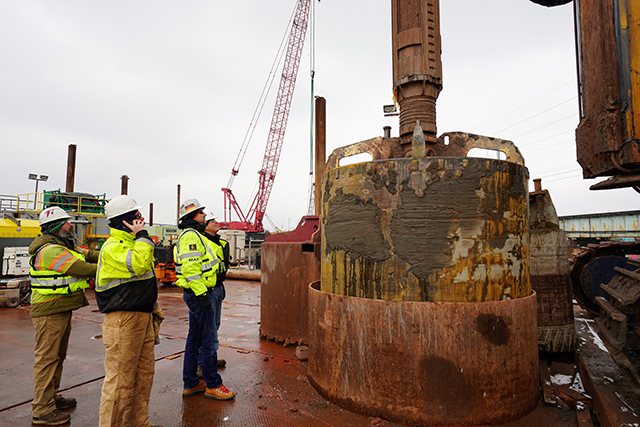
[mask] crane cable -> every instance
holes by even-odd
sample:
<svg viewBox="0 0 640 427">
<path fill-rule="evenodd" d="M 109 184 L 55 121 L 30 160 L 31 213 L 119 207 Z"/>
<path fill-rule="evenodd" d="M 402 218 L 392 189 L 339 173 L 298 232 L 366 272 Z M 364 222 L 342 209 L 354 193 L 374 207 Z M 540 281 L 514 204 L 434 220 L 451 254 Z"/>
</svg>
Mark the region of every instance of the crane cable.
<svg viewBox="0 0 640 427">
<path fill-rule="evenodd" d="M 314 130 L 315 108 L 314 84 L 315 72 L 315 2 L 312 0 L 311 5 L 311 16 L 309 25 L 310 35 L 310 88 L 311 88 L 310 99 L 310 165 L 308 189 L 309 199 L 308 214 L 311 215 L 315 209 L 314 208 L 314 193 L 315 189 L 314 168 Z"/>
<path fill-rule="evenodd" d="M 295 15 L 295 8 L 290 18 L 273 63 L 266 82 L 259 99 L 258 103 L 251 119 L 249 127 L 245 135 L 239 152 L 234 163 L 229 181 L 226 188 L 230 189 L 233 182 L 234 178 L 238 173 L 248 148 L 250 142 L 263 109 L 279 68 L 286 51 L 285 47 L 288 40 L 290 31 Z"/>
</svg>

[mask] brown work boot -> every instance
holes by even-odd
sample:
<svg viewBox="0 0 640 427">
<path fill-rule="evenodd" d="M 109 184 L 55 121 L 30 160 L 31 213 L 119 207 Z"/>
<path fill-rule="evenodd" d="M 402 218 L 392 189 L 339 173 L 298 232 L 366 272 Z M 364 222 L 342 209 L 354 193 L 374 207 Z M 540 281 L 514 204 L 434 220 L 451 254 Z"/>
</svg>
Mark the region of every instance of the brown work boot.
<svg viewBox="0 0 640 427">
<path fill-rule="evenodd" d="M 56 395 L 55 399 L 55 403 L 56 409 L 61 410 L 69 409 L 76 406 L 77 405 L 77 401 L 76 399 L 72 397 L 66 398 L 62 396 L 58 395 Z"/>
<path fill-rule="evenodd" d="M 218 359 L 217 362 L 218 367 L 222 367 L 226 366 L 226 360 L 224 359 Z"/>
<path fill-rule="evenodd" d="M 200 381 L 199 384 L 192 388 L 188 389 L 183 389 L 182 396 L 184 397 L 188 397 L 196 394 L 205 392 L 206 387 L 206 383 L 204 381 Z"/>
<path fill-rule="evenodd" d="M 223 384 L 217 388 L 214 389 L 206 388 L 205 395 L 206 398 L 210 398 L 218 400 L 230 400 L 235 397 L 235 393 L 230 391 Z"/>
<path fill-rule="evenodd" d="M 50 413 L 46 415 L 39 417 L 32 417 L 32 423 L 38 425 L 44 425 L 55 426 L 65 424 L 70 421 L 70 414 L 66 413 L 59 412 L 58 410 L 55 410 Z"/>
</svg>

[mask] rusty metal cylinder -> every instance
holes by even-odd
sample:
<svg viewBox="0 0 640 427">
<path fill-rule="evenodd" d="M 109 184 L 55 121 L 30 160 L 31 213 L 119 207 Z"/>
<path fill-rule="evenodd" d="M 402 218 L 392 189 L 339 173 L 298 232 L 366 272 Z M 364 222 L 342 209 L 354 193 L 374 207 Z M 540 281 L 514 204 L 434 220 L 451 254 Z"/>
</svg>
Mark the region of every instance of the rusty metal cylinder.
<svg viewBox="0 0 640 427">
<path fill-rule="evenodd" d="M 529 278 L 529 218 L 528 173 L 518 149 L 509 141 L 462 133 L 448 133 L 437 139 L 440 157 L 428 157 L 423 130 L 416 124 L 409 158 L 387 158 L 391 150 L 381 137 L 339 148 L 329 157 L 323 180 L 321 283 L 313 285 L 309 295 L 309 379 L 325 398 L 348 409 L 409 425 L 431 426 L 468 426 L 500 424 L 520 418 L 535 408 L 539 398 L 536 308 L 536 296 L 532 293 Z M 497 149 L 505 153 L 506 160 L 465 157 L 471 148 Z M 367 152 L 374 160 L 340 167 L 340 159 Z"/>
<path fill-rule="evenodd" d="M 538 342 L 540 350 L 552 353 L 570 352 L 575 349 L 576 338 L 572 299 L 572 293 L 567 252 L 567 240 L 565 230 L 537 229 L 531 231 L 531 285 L 538 295 L 537 309 L 538 327 Z"/>
<path fill-rule="evenodd" d="M 354 150 L 334 150 L 323 179 L 322 254 L 322 291 L 349 296 L 388 300 L 444 302 L 476 302 L 505 300 L 526 297 L 531 294 L 529 275 L 528 173 L 522 162 L 466 157 L 424 157 L 424 147 L 420 158 L 414 142 L 414 157 L 376 160 L 378 139 Z M 370 152 L 374 161 L 338 167 L 339 158 L 357 151 Z M 482 139 L 469 138 L 465 142 L 465 151 L 472 141 L 482 148 Z"/>
<path fill-rule="evenodd" d="M 535 191 L 529 195 L 530 205 L 530 275 L 531 285 L 537 294 L 538 342 L 540 350 L 552 353 L 570 352 L 575 349 L 576 338 L 572 299 L 572 290 L 569 272 L 567 237 L 565 231 L 559 228 L 559 219 L 550 195 L 548 191 L 542 189 L 541 180 L 535 179 Z"/>
<path fill-rule="evenodd" d="M 336 295 L 320 291 L 316 282 L 309 291 L 309 326 L 311 338 L 309 349 L 309 379 L 313 386 L 329 400 L 350 410 L 408 425 L 436 427 L 461 427 L 502 424 L 523 417 L 537 406 L 539 398 L 538 357 L 536 338 L 536 313 L 535 294 L 512 300 L 477 303 L 438 303 L 387 301 Z"/>
</svg>

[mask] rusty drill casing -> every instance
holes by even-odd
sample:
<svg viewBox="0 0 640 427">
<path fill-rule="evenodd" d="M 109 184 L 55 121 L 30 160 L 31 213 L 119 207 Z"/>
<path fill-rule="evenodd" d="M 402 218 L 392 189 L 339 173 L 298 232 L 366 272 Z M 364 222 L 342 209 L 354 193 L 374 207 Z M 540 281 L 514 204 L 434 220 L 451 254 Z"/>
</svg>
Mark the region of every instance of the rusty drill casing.
<svg viewBox="0 0 640 427">
<path fill-rule="evenodd" d="M 575 325 L 572 300 L 573 296 L 569 270 L 567 239 L 565 231 L 559 228 L 559 220 L 549 192 L 542 189 L 541 180 L 535 180 L 535 191 L 529 194 L 530 208 L 530 273 L 531 285 L 537 294 L 538 336 L 538 343 L 540 350 L 552 353 L 574 351 L 576 342 Z"/>
<path fill-rule="evenodd" d="M 446 302 L 472 302 L 495 301 L 527 297 L 531 292 L 529 277 L 529 232 L 528 173 L 516 148 L 511 142 L 467 134 L 448 134 L 448 152 L 465 152 L 474 147 L 482 148 L 502 146 L 508 155 L 507 161 L 465 157 L 425 157 L 424 142 L 414 138 L 412 158 L 377 160 L 386 154 L 383 138 L 378 138 L 335 150 L 330 158 L 323 178 L 322 255 L 321 265 L 322 291 L 349 296 L 389 300 Z M 374 161 L 338 167 L 338 161 L 346 152 L 350 155 L 369 151 Z"/>
<path fill-rule="evenodd" d="M 439 20 L 439 0 L 422 0 L 414 1 L 392 0 L 392 34 L 394 95 L 400 107 L 400 137 L 403 144 L 410 143 L 413 130 L 418 119 L 423 127 L 427 144 L 427 155 L 436 155 L 435 147 L 436 139 L 436 100 L 442 88 L 441 42 Z"/>
<path fill-rule="evenodd" d="M 502 424 L 520 418 L 534 409 L 539 399 L 538 356 L 536 341 L 536 294 L 512 300 L 479 303 L 386 301 L 337 295 L 320 291 L 316 283 L 309 292 L 310 335 L 309 378 L 313 386 L 327 399 L 348 409 L 408 425 L 436 427 L 459 427 Z"/>
</svg>

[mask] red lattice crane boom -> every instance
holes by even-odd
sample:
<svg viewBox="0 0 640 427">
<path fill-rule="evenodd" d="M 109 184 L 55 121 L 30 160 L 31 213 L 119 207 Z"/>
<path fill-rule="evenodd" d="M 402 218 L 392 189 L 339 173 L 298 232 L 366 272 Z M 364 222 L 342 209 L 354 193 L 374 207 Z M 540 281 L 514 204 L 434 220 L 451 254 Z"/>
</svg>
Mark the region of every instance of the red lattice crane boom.
<svg viewBox="0 0 640 427">
<path fill-rule="evenodd" d="M 298 0 L 296 6 L 290 31 L 284 63 L 262 164 L 259 174 L 258 190 L 246 216 L 242 212 L 230 188 L 231 183 L 239 170 L 238 161 L 232 170 L 232 175 L 228 187 L 222 189 L 225 195 L 225 220 L 221 225 L 233 229 L 241 229 L 247 231 L 264 231 L 263 220 L 277 171 L 281 151 L 288 119 L 298 71 L 308 25 L 310 4 L 311 0 Z M 232 206 L 240 221 L 227 221 L 227 209 L 231 210 Z M 245 156 L 241 150 L 240 161 Z"/>
</svg>

